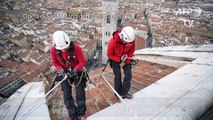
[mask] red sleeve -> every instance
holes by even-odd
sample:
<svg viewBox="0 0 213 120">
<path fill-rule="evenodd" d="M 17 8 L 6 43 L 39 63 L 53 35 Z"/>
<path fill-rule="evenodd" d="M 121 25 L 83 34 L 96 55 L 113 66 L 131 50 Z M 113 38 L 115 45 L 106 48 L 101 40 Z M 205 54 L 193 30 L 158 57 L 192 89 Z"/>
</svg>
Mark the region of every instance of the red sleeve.
<svg viewBox="0 0 213 120">
<path fill-rule="evenodd" d="M 62 65 L 60 65 L 58 60 L 56 56 L 57 56 L 56 50 L 55 47 L 52 47 L 50 50 L 51 59 L 54 66 L 59 72 L 62 67 L 60 66 Z"/>
<path fill-rule="evenodd" d="M 107 55 L 108 57 L 114 61 L 119 62 L 120 62 L 120 57 L 116 56 L 113 52 L 114 52 L 116 48 L 115 48 L 114 44 L 117 44 L 115 43 L 113 38 L 111 38 L 108 44 Z"/>
<path fill-rule="evenodd" d="M 75 67 L 78 71 L 81 71 L 84 66 L 86 65 L 86 61 L 84 57 L 83 52 L 81 47 L 77 45 L 75 45 L 75 51 L 77 58 L 79 62 Z"/>
<path fill-rule="evenodd" d="M 132 58 L 135 50 L 135 41 L 134 43 L 133 41 L 132 46 L 129 52 L 128 53 L 128 57 Z M 131 62 L 131 61 L 132 60 L 127 58 L 125 62 L 128 64 Z"/>
</svg>

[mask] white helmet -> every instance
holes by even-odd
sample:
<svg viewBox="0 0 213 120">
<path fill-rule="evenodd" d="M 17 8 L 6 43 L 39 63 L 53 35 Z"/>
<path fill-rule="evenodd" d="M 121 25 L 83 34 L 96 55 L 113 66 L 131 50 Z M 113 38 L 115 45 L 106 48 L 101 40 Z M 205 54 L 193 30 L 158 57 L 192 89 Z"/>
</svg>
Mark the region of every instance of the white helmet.
<svg viewBox="0 0 213 120">
<path fill-rule="evenodd" d="M 128 42 L 133 42 L 135 39 L 135 31 L 132 27 L 128 26 L 127 26 L 123 28 L 120 34 L 121 39 L 124 41 L 130 43 Z"/>
<path fill-rule="evenodd" d="M 58 31 L 54 32 L 54 33 L 52 37 L 53 43 L 54 46 L 55 44 L 56 49 L 61 50 L 66 48 L 69 47 L 70 43 L 70 40 L 67 34 L 63 31 Z"/>
</svg>

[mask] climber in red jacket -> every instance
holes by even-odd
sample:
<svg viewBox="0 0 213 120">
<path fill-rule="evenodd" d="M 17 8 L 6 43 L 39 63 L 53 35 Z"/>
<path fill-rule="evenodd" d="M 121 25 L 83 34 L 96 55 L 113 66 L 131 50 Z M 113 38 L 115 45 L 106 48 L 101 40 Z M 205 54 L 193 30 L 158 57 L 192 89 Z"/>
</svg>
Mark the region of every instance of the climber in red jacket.
<svg viewBox="0 0 213 120">
<path fill-rule="evenodd" d="M 114 76 L 115 89 L 118 94 L 122 96 L 123 100 L 125 98 L 130 99 L 133 97 L 129 92 L 129 91 L 131 84 L 132 75 L 131 70 L 131 63 L 130 65 L 131 59 L 129 58 L 132 58 L 135 50 L 135 31 L 132 27 L 128 26 L 126 27 L 125 27 L 121 30 L 119 30 L 113 33 L 113 37 L 110 40 L 108 46 L 107 55 L 109 58 L 111 62 L 110 64 L 111 64 L 113 71 L 115 78 Z M 124 70 L 125 77 L 124 78 L 123 82 L 122 84 L 121 75 L 121 68 L 125 69 Z"/>
<path fill-rule="evenodd" d="M 81 72 L 83 67 L 85 66 L 86 62 L 85 58 L 84 58 L 82 50 L 79 45 L 75 44 L 71 42 L 67 34 L 63 31 L 55 31 L 52 38 L 53 40 L 53 45 L 50 51 L 52 62 L 56 69 L 57 69 L 58 73 L 59 76 L 63 76 L 66 74 L 69 76 L 67 80 L 63 81 L 61 85 L 63 91 L 64 103 L 68 111 L 70 119 L 73 120 L 86 120 L 85 116 L 86 108 L 85 100 L 86 100 L 85 94 L 85 90 L 84 89 L 86 84 L 86 80 L 84 78 L 80 80 Z M 76 102 L 77 106 L 76 107 L 75 102 L 72 96 L 72 88 L 71 84 L 77 85 L 76 86 Z"/>
</svg>

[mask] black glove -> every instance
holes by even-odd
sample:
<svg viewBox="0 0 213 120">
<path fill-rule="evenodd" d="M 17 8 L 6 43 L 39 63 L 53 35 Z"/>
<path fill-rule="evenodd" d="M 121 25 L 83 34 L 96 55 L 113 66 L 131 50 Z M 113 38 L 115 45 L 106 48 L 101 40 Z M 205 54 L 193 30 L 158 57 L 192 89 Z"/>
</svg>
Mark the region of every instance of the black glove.
<svg viewBox="0 0 213 120">
<path fill-rule="evenodd" d="M 66 73 L 65 72 L 63 68 L 61 68 L 59 72 L 58 70 L 58 73 L 55 79 L 55 81 L 60 81 L 64 78 Z"/>
<path fill-rule="evenodd" d="M 68 72 L 68 76 L 71 78 L 78 77 L 77 73 L 77 69 L 75 67 L 73 70 Z"/>
<path fill-rule="evenodd" d="M 127 55 L 122 55 L 124 56 L 121 56 L 120 60 L 122 61 L 120 62 L 124 62 L 127 58 Z"/>
<path fill-rule="evenodd" d="M 61 68 L 58 75 L 61 76 L 65 76 L 65 72 L 63 68 Z"/>
<path fill-rule="evenodd" d="M 72 70 L 73 74 L 77 74 L 78 70 L 75 68 Z"/>
</svg>

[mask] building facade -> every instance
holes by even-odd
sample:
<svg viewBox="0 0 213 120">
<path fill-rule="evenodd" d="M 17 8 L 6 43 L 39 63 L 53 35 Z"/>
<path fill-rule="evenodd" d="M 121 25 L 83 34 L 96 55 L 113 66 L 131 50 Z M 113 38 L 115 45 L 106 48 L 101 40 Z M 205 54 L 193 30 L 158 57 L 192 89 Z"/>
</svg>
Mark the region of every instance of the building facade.
<svg viewBox="0 0 213 120">
<path fill-rule="evenodd" d="M 107 57 L 106 52 L 107 54 L 107 46 L 109 41 L 111 37 L 113 32 L 116 31 L 117 20 L 118 12 L 118 2 L 119 4 L 118 0 L 103 0 L 102 3 L 102 11 L 103 17 L 102 28 L 103 26 L 102 33 L 102 63 L 104 64 L 106 63 L 108 58 Z"/>
</svg>

